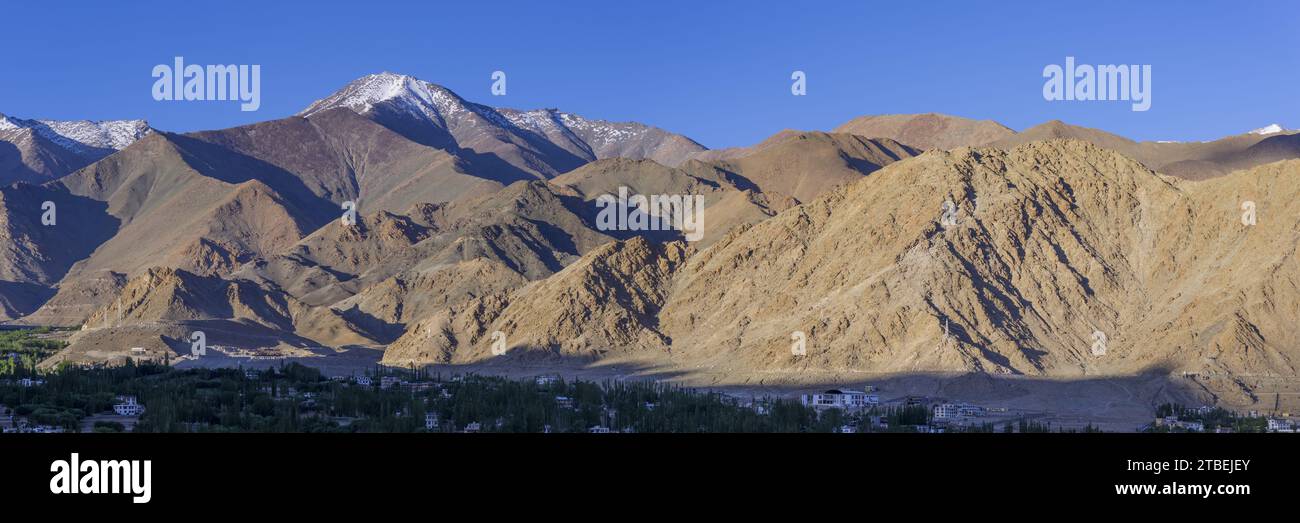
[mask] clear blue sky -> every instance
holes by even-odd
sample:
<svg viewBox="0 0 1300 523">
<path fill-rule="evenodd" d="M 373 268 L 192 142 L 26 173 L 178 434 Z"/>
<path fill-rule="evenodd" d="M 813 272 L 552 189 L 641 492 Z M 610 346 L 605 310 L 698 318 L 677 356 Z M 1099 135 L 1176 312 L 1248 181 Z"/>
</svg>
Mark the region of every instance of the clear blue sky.
<svg viewBox="0 0 1300 523">
<path fill-rule="evenodd" d="M 713 148 L 749 144 L 784 129 L 829 129 L 857 115 L 932 111 L 996 120 L 1019 130 L 1054 118 L 1139 139 L 1205 140 L 1274 123 L 1300 128 L 1300 2 L 1009 2 L 839 1 L 719 2 L 715 1 L 591 2 L 468 0 L 454 2 L 326 1 L 310 2 L 248 1 L 174 2 L 6 2 L 0 68 L 0 113 L 29 118 L 148 119 L 156 128 L 179 131 L 219 128 L 288 116 L 363 74 L 385 70 L 409 74 L 449 87 L 471 101 L 520 108 L 555 107 L 594 118 L 641 121 L 685 134 Z M 178 55 L 195 64 L 261 64 L 263 104 L 258 112 L 242 112 L 231 102 L 156 102 L 150 96 L 151 68 Z M 1042 68 L 1069 55 L 1086 64 L 1152 64 L 1154 101 L 1149 112 L 1132 112 L 1124 102 L 1048 102 L 1042 99 Z M 490 97 L 490 73 L 499 69 L 508 73 L 508 95 Z M 808 96 L 790 95 L 791 71 L 808 73 Z"/>
</svg>

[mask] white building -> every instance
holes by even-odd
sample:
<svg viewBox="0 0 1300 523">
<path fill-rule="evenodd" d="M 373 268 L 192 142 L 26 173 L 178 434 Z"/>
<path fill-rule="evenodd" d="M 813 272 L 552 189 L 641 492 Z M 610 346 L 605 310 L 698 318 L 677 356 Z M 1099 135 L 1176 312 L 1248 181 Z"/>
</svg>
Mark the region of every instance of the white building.
<svg viewBox="0 0 1300 523">
<path fill-rule="evenodd" d="M 961 416 L 958 405 L 954 404 L 937 404 L 933 406 L 933 417 L 936 419 L 954 419 Z"/>
<path fill-rule="evenodd" d="M 540 375 L 535 378 L 536 385 L 541 386 L 548 386 L 558 381 L 560 376 L 554 375 Z"/>
<path fill-rule="evenodd" d="M 481 423 L 477 422 L 473 422 L 466 425 L 465 430 L 466 433 L 476 433 L 480 432 L 481 428 Z"/>
<path fill-rule="evenodd" d="M 439 425 L 437 415 L 438 414 L 430 412 L 431 413 L 426 413 L 425 419 L 425 423 L 426 429 L 431 431 L 437 429 Z"/>
<path fill-rule="evenodd" d="M 122 416 L 138 416 L 144 413 L 144 406 L 139 404 L 135 396 L 119 396 L 120 402 L 114 405 L 113 408 L 115 413 Z"/>
<path fill-rule="evenodd" d="M 43 385 L 45 384 L 45 381 L 40 379 L 23 378 L 19 380 L 19 385 L 26 388 Z"/>
<path fill-rule="evenodd" d="M 932 409 L 933 417 L 938 420 L 947 420 L 965 417 L 979 417 L 985 415 L 985 409 L 979 406 L 967 404 L 957 404 L 946 403 L 934 405 Z"/>
<path fill-rule="evenodd" d="M 598 425 L 590 428 L 588 433 L 596 434 L 607 433 L 611 433 L 611 430 L 607 427 Z"/>
<path fill-rule="evenodd" d="M 842 425 L 838 430 L 839 433 L 850 434 L 857 433 L 857 428 L 851 425 Z"/>
<path fill-rule="evenodd" d="M 357 376 L 355 379 L 356 384 L 362 386 L 371 386 L 373 382 L 369 376 L 361 375 L 363 376 Z"/>
<path fill-rule="evenodd" d="M 1286 433 L 1295 432 L 1295 428 L 1293 423 L 1291 420 L 1276 418 L 1269 418 L 1267 421 L 1267 432 L 1284 432 Z"/>
<path fill-rule="evenodd" d="M 879 397 L 874 394 L 869 394 L 864 392 L 845 389 L 831 389 L 822 393 L 806 394 L 801 397 L 803 405 L 818 408 L 861 409 L 879 404 Z"/>
<path fill-rule="evenodd" d="M 380 388 L 385 390 L 392 388 L 401 384 L 401 378 L 394 376 L 383 376 L 380 380 Z"/>
</svg>

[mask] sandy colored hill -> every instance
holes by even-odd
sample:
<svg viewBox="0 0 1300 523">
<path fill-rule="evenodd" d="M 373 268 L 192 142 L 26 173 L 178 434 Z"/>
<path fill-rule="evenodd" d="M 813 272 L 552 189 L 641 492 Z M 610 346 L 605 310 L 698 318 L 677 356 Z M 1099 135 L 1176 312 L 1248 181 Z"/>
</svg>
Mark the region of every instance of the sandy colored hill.
<svg viewBox="0 0 1300 523">
<path fill-rule="evenodd" d="M 204 273 L 223 273 L 253 257 L 280 250 L 297 241 L 312 227 L 311 214 L 288 201 L 257 178 L 233 183 L 205 175 L 194 167 L 182 146 L 163 133 L 155 133 L 125 150 L 57 182 L 72 194 L 107 204 L 105 219 L 119 221 L 118 231 L 71 271 L 69 277 L 75 279 L 79 273 L 110 270 L 131 274 L 144 268 L 160 265 Z"/>
<path fill-rule="evenodd" d="M 703 238 L 698 241 L 697 247 L 710 245 L 737 226 L 761 221 L 794 204 L 793 199 L 780 194 L 770 195 L 759 191 L 749 182 L 715 165 L 693 161 L 676 168 L 668 167 L 649 160 L 610 159 L 597 161 L 554 179 L 552 183 L 574 189 L 580 194 L 588 213 L 597 213 L 596 199 L 603 195 L 618 196 L 623 188 L 628 195 L 650 195 L 701 197 L 703 202 L 704 227 Z M 611 236 L 624 238 L 643 233 L 611 231 Z M 681 239 L 682 235 L 675 233 L 660 235 L 659 240 Z"/>
<path fill-rule="evenodd" d="M 852 134 L 870 138 L 888 138 L 920 150 L 947 149 L 964 146 L 982 146 L 1015 135 L 1014 131 L 992 120 L 977 120 L 935 113 L 920 114 L 870 115 L 856 118 L 837 127 L 833 132 Z"/>
<path fill-rule="evenodd" d="M 750 148 L 714 151 L 694 156 L 695 159 L 727 174 L 735 185 L 742 189 L 754 189 L 774 197 L 787 196 L 802 202 L 807 201 L 832 188 L 858 179 L 886 165 L 917 154 L 916 150 L 889 139 L 873 139 L 842 133 L 784 131 Z M 685 170 L 699 169 L 688 163 L 681 166 Z"/>
<path fill-rule="evenodd" d="M 991 143 L 994 147 L 1011 148 L 1025 143 L 1055 139 L 1074 139 L 1087 141 L 1101 147 L 1115 151 L 1137 160 L 1152 170 L 1190 180 L 1201 180 L 1222 176 L 1228 173 L 1282 160 L 1300 158 L 1300 133 L 1242 134 L 1206 142 L 1136 142 L 1108 132 L 1069 124 L 1054 120 Z"/>
<path fill-rule="evenodd" d="M 670 341 L 656 332 L 657 314 L 664 299 L 668 278 L 692 251 L 684 242 L 652 243 L 642 238 L 635 238 L 626 242 L 614 242 L 595 250 L 550 278 L 536 282 L 510 294 L 495 294 L 461 307 L 439 311 L 417 323 L 403 336 L 386 349 L 383 362 L 394 365 L 437 362 L 470 362 L 501 357 L 503 361 L 540 360 L 578 357 L 594 359 L 612 352 L 667 351 Z M 506 333 L 503 355 L 492 353 L 493 332 Z"/>
<path fill-rule="evenodd" d="M 1160 374 L 1175 380 L 1189 372 L 1184 385 L 1230 405 L 1248 405 L 1280 380 L 1296 379 L 1299 341 L 1289 325 L 1300 309 L 1295 263 L 1300 189 L 1300 161 L 1276 163 L 1205 182 L 1189 182 L 1156 174 L 1136 161 L 1084 142 L 1053 140 L 1002 150 L 958 148 L 901 162 L 732 234 L 694 256 L 634 241 L 597 249 L 556 275 L 511 293 L 424 319 L 388 349 L 387 361 L 511 361 L 491 354 L 488 333 L 502 331 L 522 363 L 536 356 L 594 358 L 636 356 L 688 375 L 705 373 L 713 383 L 813 379 L 827 373 L 897 376 L 983 374 L 1076 380 Z M 1243 225 L 1241 202 L 1254 201 L 1260 213 L 1256 225 Z M 791 334 L 797 331 L 807 334 L 807 356 L 791 354 Z M 940 224 L 945 200 L 957 205 L 953 225 Z M 1096 331 L 1107 337 L 1104 353 L 1095 353 Z"/>
<path fill-rule="evenodd" d="M 161 266 L 208 275 L 227 275 L 242 265 L 284 251 L 311 232 L 341 217 L 341 201 L 356 201 L 360 213 L 407 208 L 416 203 L 437 203 L 499 191 L 501 184 L 461 173 L 459 160 L 446 152 L 420 145 L 350 111 L 339 109 L 304 118 L 289 118 L 225 130 L 181 135 L 155 132 L 118 152 L 54 183 L 21 200 L 21 207 L 3 204 L 10 235 L 19 238 L 0 263 L 15 283 L 49 284 L 62 279 L 61 289 L 78 289 L 77 280 L 108 271 L 131 275 L 148 267 Z M 45 198 L 55 198 L 64 225 L 56 228 L 36 227 L 40 212 L 31 212 Z M 44 312 L 39 317 L 76 322 L 85 319 Z M 83 250 L 58 256 L 51 250 L 70 246 Z M 81 236 L 63 238 L 74 231 Z"/>
</svg>

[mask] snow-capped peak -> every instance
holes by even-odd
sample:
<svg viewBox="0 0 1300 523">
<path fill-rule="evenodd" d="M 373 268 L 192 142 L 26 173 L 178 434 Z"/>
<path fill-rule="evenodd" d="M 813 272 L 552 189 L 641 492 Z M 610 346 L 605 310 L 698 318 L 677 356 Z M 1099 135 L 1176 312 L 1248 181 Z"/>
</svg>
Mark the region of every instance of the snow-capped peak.
<svg viewBox="0 0 1300 523">
<path fill-rule="evenodd" d="M 485 134 L 517 144 L 526 144 L 538 138 L 557 144 L 582 156 L 602 157 L 629 154 L 628 149 L 639 151 L 673 136 L 663 130 L 634 122 L 614 122 L 588 119 L 556 109 L 519 110 L 493 107 L 468 101 L 446 88 L 407 75 L 384 72 L 358 78 L 331 95 L 313 103 L 297 115 L 306 117 L 339 107 L 345 107 L 359 114 L 381 117 L 380 122 L 386 125 L 395 117 L 399 120 L 413 120 L 440 128 L 450 133 L 453 140 L 479 139 Z"/>
<path fill-rule="evenodd" d="M 1264 135 L 1280 133 L 1289 131 L 1287 129 L 1278 124 L 1274 123 L 1267 126 L 1250 131 L 1249 134 Z"/>
<path fill-rule="evenodd" d="M 350 83 L 333 95 L 315 102 L 298 115 L 307 116 L 337 107 L 346 107 L 358 113 L 367 113 L 376 105 L 382 103 L 407 112 L 412 115 L 444 127 L 446 118 L 465 110 L 468 103 L 446 88 L 406 75 L 385 72 L 362 77 Z"/>
<path fill-rule="evenodd" d="M 80 120 L 67 121 L 49 120 L 28 120 L 0 115 L 0 130 L 6 130 L 26 128 L 63 147 L 78 153 L 83 153 L 90 149 L 103 149 L 120 150 L 151 132 L 149 125 L 143 120 L 114 120 L 102 121 Z"/>
</svg>

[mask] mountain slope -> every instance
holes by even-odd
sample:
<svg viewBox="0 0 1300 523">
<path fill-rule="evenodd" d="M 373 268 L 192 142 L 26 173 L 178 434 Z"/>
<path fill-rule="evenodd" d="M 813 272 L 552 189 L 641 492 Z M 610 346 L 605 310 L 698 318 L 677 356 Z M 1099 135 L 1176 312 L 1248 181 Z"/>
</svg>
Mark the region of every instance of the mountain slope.
<svg viewBox="0 0 1300 523">
<path fill-rule="evenodd" d="M 574 357 L 592 359 L 617 353 L 635 353 L 642 350 L 667 351 L 669 340 L 656 332 L 656 316 L 664 298 L 665 282 L 691 251 L 681 242 L 659 244 L 636 238 L 628 241 L 609 243 L 591 252 L 552 277 L 531 284 L 510 294 L 496 293 L 457 307 L 447 308 L 421 320 L 385 350 L 383 362 L 393 365 L 436 362 L 471 362 L 504 357 L 504 362 L 532 361 Z M 492 353 L 490 332 L 504 332 L 505 355 Z"/>
<path fill-rule="evenodd" d="M 1055 139 L 1078 139 L 1118 152 L 1141 162 L 1149 168 L 1165 174 L 1191 180 L 1201 180 L 1222 176 L 1233 171 L 1246 169 L 1280 160 L 1300 158 L 1300 147 L 1296 146 L 1298 133 L 1282 131 L 1267 133 L 1252 132 L 1205 142 L 1136 142 L 1108 132 L 1068 124 L 1058 121 L 1051 121 L 989 144 L 994 147 L 1011 148 L 1025 143 Z"/>
<path fill-rule="evenodd" d="M 833 187 L 856 180 L 886 165 L 917 154 L 916 150 L 889 139 L 872 139 L 849 134 L 813 132 L 783 131 L 759 144 L 745 149 L 724 151 L 719 155 L 696 155 L 697 159 L 732 176 L 739 187 L 756 189 L 771 196 L 790 196 L 802 202 L 811 200 Z M 682 168 L 691 169 L 687 163 Z"/>
<path fill-rule="evenodd" d="M 852 368 L 881 372 L 977 372 L 1058 376 L 1117 375 L 1162 368 L 1242 376 L 1264 374 L 1296 375 L 1296 337 L 1285 325 L 1297 311 L 1295 195 L 1300 194 L 1300 162 L 1284 162 L 1197 185 L 1161 177 L 1125 157 L 1076 141 L 1045 141 L 1004 151 L 959 149 L 900 163 L 857 183 L 774 217 L 693 257 L 675 279 L 676 287 L 660 318 L 665 333 L 693 357 L 740 374 L 761 369 Z M 1243 227 L 1239 205 L 1248 199 L 1269 210 L 1270 223 Z M 789 355 L 789 339 L 794 331 L 807 332 L 809 357 L 803 361 Z M 939 225 L 944 199 L 957 203 L 956 226 Z M 1104 358 L 1092 355 L 1095 330 L 1107 333 L 1110 347 Z M 1241 399 L 1247 392 L 1225 380 L 1215 385 Z"/>
<path fill-rule="evenodd" d="M 833 132 L 852 134 L 870 138 L 887 138 L 921 150 L 938 149 L 948 149 L 964 146 L 982 146 L 1014 135 L 1015 131 L 991 120 L 976 120 L 935 113 L 920 114 L 871 115 L 855 118 L 835 128 Z"/>
<path fill-rule="evenodd" d="M 1124 156 L 1078 140 L 1046 140 L 1004 150 L 957 148 L 898 162 L 759 223 L 743 226 L 699 253 L 637 239 L 598 248 L 550 278 L 442 310 L 416 323 L 388 349 L 385 361 L 511 364 L 521 358 L 596 360 L 634 358 L 718 384 L 769 380 L 814 381 L 826 375 L 903 376 L 1002 375 L 1078 380 L 1159 373 L 1230 405 L 1251 404 L 1263 390 L 1300 373 L 1300 339 L 1289 326 L 1300 310 L 1300 218 L 1300 160 L 1275 163 L 1204 182 L 1190 182 L 1158 174 Z M 490 351 L 492 331 L 503 332 L 511 352 L 503 359 Z M 1242 201 L 1255 202 L 1260 218 L 1255 226 L 1242 223 Z M 791 336 L 798 331 L 807 334 L 807 356 L 791 354 Z M 943 224 L 944 201 L 954 203 L 953 221 Z"/>
</svg>

